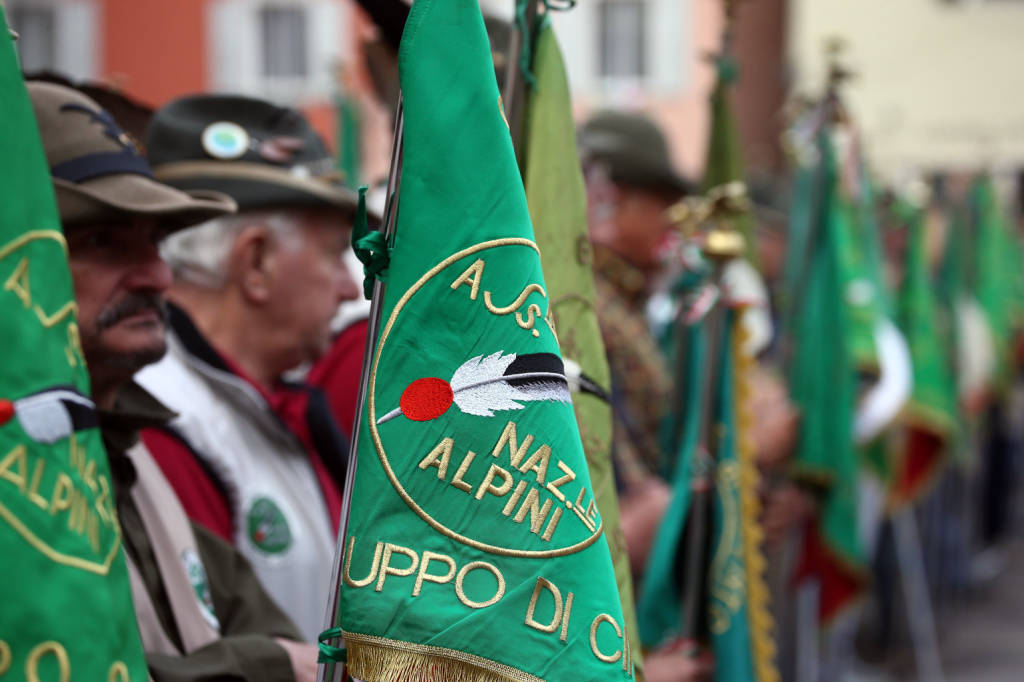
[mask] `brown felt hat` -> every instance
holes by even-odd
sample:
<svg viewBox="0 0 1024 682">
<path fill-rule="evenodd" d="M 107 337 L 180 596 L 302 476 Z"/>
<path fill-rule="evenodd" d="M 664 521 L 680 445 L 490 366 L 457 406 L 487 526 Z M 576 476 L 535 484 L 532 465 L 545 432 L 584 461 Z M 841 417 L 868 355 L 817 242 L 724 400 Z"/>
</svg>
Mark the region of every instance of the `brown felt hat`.
<svg viewBox="0 0 1024 682">
<path fill-rule="evenodd" d="M 151 216 L 159 219 L 171 229 L 181 229 L 236 210 L 236 203 L 228 196 L 212 191 L 182 191 L 155 180 L 148 164 L 131 140 L 108 113 L 93 100 L 76 90 L 51 83 L 30 81 L 26 84 L 35 113 L 52 178 L 61 220 L 65 225 L 123 215 Z"/>
</svg>

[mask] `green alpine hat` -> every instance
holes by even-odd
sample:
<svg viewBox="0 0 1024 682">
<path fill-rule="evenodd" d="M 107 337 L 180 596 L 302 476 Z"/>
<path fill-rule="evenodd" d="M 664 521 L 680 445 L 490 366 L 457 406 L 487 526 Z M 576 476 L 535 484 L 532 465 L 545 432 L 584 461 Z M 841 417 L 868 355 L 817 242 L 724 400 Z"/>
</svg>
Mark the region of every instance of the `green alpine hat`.
<svg viewBox="0 0 1024 682">
<path fill-rule="evenodd" d="M 224 192 L 236 200 L 240 211 L 305 206 L 336 207 L 350 217 L 355 213 L 357 196 L 343 185 L 334 160 L 322 140 L 301 113 L 262 100 L 234 95 L 211 94 L 182 97 L 164 106 L 155 113 L 146 131 L 145 144 L 156 178 L 182 189 L 206 189 Z"/>
<path fill-rule="evenodd" d="M 667 141 L 655 123 L 645 115 L 621 111 L 606 110 L 597 113 L 586 122 L 579 131 L 578 140 L 581 158 L 586 162 L 597 161 L 607 164 L 612 181 L 624 185 L 661 191 L 681 197 L 693 193 L 693 184 L 676 170 L 671 161 Z"/>
</svg>

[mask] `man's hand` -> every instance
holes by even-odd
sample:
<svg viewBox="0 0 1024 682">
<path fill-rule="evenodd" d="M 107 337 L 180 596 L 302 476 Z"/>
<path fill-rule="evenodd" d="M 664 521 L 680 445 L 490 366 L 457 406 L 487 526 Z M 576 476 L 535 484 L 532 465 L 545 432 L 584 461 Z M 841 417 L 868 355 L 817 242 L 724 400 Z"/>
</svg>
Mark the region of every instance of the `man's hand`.
<svg viewBox="0 0 1024 682">
<path fill-rule="evenodd" d="M 317 660 L 319 652 L 318 647 L 314 644 L 293 641 L 280 638 L 275 638 L 276 643 L 280 645 L 287 653 L 297 682 L 315 682 L 318 670 Z"/>
<path fill-rule="evenodd" d="M 695 658 L 687 654 L 674 645 L 669 645 L 653 651 L 644 657 L 643 670 L 645 679 L 649 682 L 703 682 L 711 679 L 714 667 L 709 654 L 705 654 Z"/>
<path fill-rule="evenodd" d="M 787 483 L 782 486 L 770 492 L 764 506 L 762 521 L 762 528 L 765 534 L 765 543 L 770 546 L 775 545 L 785 537 L 789 530 L 799 526 L 815 514 L 815 501 L 812 495 L 791 483 Z"/>
<path fill-rule="evenodd" d="M 785 383 L 764 369 L 758 368 L 753 375 L 752 397 L 750 407 L 753 417 L 753 440 L 757 444 L 756 459 L 761 466 L 770 468 L 779 467 L 789 458 L 795 448 L 799 430 L 799 413 L 789 399 Z"/>
<path fill-rule="evenodd" d="M 662 517 L 671 499 L 672 493 L 667 484 L 656 477 L 652 476 L 632 487 L 620 498 L 620 510 L 621 526 L 625 539 L 631 567 L 634 573 L 638 574 L 643 572 L 656 533 Z"/>
</svg>

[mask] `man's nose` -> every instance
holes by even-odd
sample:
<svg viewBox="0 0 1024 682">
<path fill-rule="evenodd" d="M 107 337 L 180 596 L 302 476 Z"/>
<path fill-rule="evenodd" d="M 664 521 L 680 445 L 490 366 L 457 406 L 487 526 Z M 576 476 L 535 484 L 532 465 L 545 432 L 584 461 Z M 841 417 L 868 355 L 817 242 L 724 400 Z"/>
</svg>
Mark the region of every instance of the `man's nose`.
<svg viewBox="0 0 1024 682">
<path fill-rule="evenodd" d="M 173 274 L 169 265 L 161 258 L 157 244 L 152 244 L 139 252 L 133 262 L 125 281 L 126 285 L 132 289 L 144 289 L 159 292 L 165 292 L 173 282 Z"/>
<path fill-rule="evenodd" d="M 337 290 L 338 301 L 355 300 L 362 296 L 362 289 L 359 283 L 357 283 L 350 270 L 343 262 L 342 265 L 338 270 Z"/>
</svg>

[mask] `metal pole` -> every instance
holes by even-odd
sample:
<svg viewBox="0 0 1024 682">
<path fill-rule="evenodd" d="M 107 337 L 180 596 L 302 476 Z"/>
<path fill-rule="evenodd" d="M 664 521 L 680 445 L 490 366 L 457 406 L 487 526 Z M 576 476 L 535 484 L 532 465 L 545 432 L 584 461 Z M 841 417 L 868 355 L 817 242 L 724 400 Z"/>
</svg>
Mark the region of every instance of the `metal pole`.
<svg viewBox="0 0 1024 682">
<path fill-rule="evenodd" d="M 704 400 L 700 434 L 691 472 L 691 505 L 683 543 L 684 552 L 681 579 L 682 638 L 691 644 L 693 653 L 698 653 L 707 643 L 709 632 L 707 606 L 708 581 L 712 534 L 711 530 L 714 479 L 717 450 L 716 437 L 717 372 L 722 350 L 720 344 L 724 310 L 720 298 L 708 314 L 705 323 L 705 340 L 708 350 L 701 394 Z M 715 262 L 713 280 L 717 283 L 720 273 L 720 265 Z"/>
<path fill-rule="evenodd" d="M 906 606 L 905 610 L 907 614 L 919 679 L 931 682 L 940 682 L 944 681 L 934 617 L 915 514 L 913 507 L 908 506 L 892 520 L 899 568 Z"/>
<path fill-rule="evenodd" d="M 369 373 L 381 320 L 384 284 L 378 279 L 374 286 L 364 352 L 361 378 L 357 398 L 358 409 L 355 419 L 347 467 L 338 535 L 332 572 L 332 579 L 325 620 L 325 630 L 337 626 L 342 564 L 350 510 L 358 462 L 358 442 L 369 379 Z M 384 222 L 384 232 L 389 241 L 396 229 L 398 209 L 398 192 L 400 187 L 403 155 L 404 115 L 403 101 L 400 93 L 397 108 L 395 130 L 387 188 Z M 317 682 L 327 682 L 329 674 L 332 681 L 339 682 L 343 679 L 344 666 L 327 664 L 319 666 Z"/>
<path fill-rule="evenodd" d="M 508 61 L 506 65 L 503 99 L 506 115 L 518 163 L 522 169 L 523 155 L 522 143 L 523 137 L 525 104 L 527 95 L 525 82 L 520 67 L 521 58 L 526 41 L 532 40 L 532 30 L 536 23 L 538 8 L 537 0 L 528 0 L 525 10 L 526 28 L 525 33 L 518 24 L 518 0 L 513 0 L 515 15 L 513 22 L 515 29 L 511 32 Z"/>
</svg>

